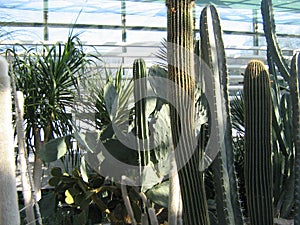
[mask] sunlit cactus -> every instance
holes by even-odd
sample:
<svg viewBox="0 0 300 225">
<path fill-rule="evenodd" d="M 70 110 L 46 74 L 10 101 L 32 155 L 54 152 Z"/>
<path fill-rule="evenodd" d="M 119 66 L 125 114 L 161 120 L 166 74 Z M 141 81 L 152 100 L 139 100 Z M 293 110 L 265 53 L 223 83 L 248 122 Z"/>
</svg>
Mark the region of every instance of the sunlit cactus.
<svg viewBox="0 0 300 225">
<path fill-rule="evenodd" d="M 20 223 L 19 212 L 18 207 L 16 186 L 15 169 L 14 146 L 13 132 L 12 121 L 12 106 L 11 95 L 10 80 L 8 74 L 8 64 L 4 58 L 0 57 L 0 154 L 1 158 L 0 169 L 0 200 L 0 225 L 19 225 Z"/>
</svg>

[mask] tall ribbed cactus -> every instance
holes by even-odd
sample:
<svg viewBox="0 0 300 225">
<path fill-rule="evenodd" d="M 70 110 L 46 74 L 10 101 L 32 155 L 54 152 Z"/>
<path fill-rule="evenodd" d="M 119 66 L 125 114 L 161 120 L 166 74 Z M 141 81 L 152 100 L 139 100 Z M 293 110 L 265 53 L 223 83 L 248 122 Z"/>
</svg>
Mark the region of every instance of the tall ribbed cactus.
<svg viewBox="0 0 300 225">
<path fill-rule="evenodd" d="M 1 159 L 0 168 L 0 222 L 1 225 L 20 225 L 20 220 L 17 199 L 17 195 L 15 173 L 14 146 L 13 143 L 14 141 L 13 136 L 12 117 L 12 113 L 11 106 L 12 108 L 11 95 L 10 80 L 8 74 L 8 65 L 5 59 L 1 57 L 0 60 L 0 155 Z"/>
<path fill-rule="evenodd" d="M 270 79 L 269 74 L 262 62 L 257 60 L 254 60 L 249 62 L 245 71 L 244 82 L 245 133 L 245 179 L 248 208 L 251 224 L 252 225 L 273 225 L 273 204 L 272 200 L 273 196 L 272 165 L 271 133 L 272 107 L 270 85 Z"/>
<path fill-rule="evenodd" d="M 146 116 L 146 96 L 147 92 L 146 75 L 147 75 L 146 71 L 146 67 L 145 63 L 143 59 L 136 59 L 133 64 L 133 71 L 134 87 L 135 109 L 135 125 L 137 141 L 137 148 L 139 160 L 140 171 L 140 175 L 142 175 L 142 167 L 148 165 L 150 160 L 149 141 L 149 137 L 148 122 Z"/>
<path fill-rule="evenodd" d="M 289 70 L 288 65 L 282 54 L 277 38 L 276 33 L 276 28 L 274 18 L 272 0 L 262 0 L 261 4 L 261 8 L 263 19 L 263 25 L 269 53 L 268 58 L 269 64 L 275 62 L 276 65 L 282 76 L 287 80 L 289 79 Z M 270 68 L 273 68 L 274 65 L 269 65 Z"/>
<path fill-rule="evenodd" d="M 200 21 L 200 26 L 201 48 L 202 58 L 201 71 L 204 77 L 204 82 L 205 94 L 209 103 L 210 112 L 210 137 L 205 152 L 204 158 L 201 167 L 207 168 L 212 162 L 216 194 L 217 212 L 219 224 L 226 224 L 231 225 L 238 224 L 243 225 L 243 219 L 237 185 L 237 180 L 234 165 L 234 157 L 232 141 L 232 128 L 229 103 L 228 90 L 228 77 L 225 53 L 219 17 L 216 8 L 210 4 L 202 10 Z"/>
<path fill-rule="evenodd" d="M 149 185 L 144 183 L 143 184 L 145 175 L 143 169 L 150 164 L 150 143 L 148 123 L 147 106 L 146 107 L 147 97 L 147 81 L 146 76 L 147 76 L 145 60 L 141 59 L 136 59 L 133 64 L 134 93 L 135 105 L 135 115 L 134 122 L 136 131 L 137 143 L 138 158 L 138 162 L 140 169 L 140 180 L 142 187 L 145 185 Z M 148 218 L 151 225 L 158 225 L 158 221 L 153 209 L 148 206 L 147 200 L 143 201 L 144 209 L 141 218 L 141 224 L 148 224 Z M 148 207 L 148 210 L 145 209 Z"/>
<path fill-rule="evenodd" d="M 292 139 L 295 147 L 295 213 L 295 225 L 300 225 L 300 159 L 300 138 L 299 119 L 300 115 L 299 106 L 299 72 L 298 68 L 299 62 L 299 53 L 294 55 L 290 68 L 287 62 L 282 53 L 277 39 L 275 22 L 273 10 L 272 0 L 262 0 L 261 5 L 261 9 L 263 18 L 264 30 L 267 43 L 268 51 L 268 59 L 269 69 L 273 69 L 269 72 L 273 72 L 276 76 L 275 65 L 280 73 L 280 74 L 288 84 L 290 88 L 290 96 L 291 94 L 293 112 L 292 117 L 293 122 L 292 127 L 292 131 L 293 135 Z"/>
<path fill-rule="evenodd" d="M 295 216 L 294 220 L 295 220 L 294 224 L 299 225 L 300 223 L 300 93 L 300 73 L 299 69 L 300 65 L 300 54 L 298 51 L 293 57 L 291 64 L 291 71 L 290 84 L 289 82 L 292 102 L 292 110 L 293 132 L 293 139 L 295 147 L 296 152 L 295 161 Z"/>
<path fill-rule="evenodd" d="M 171 125 L 173 144 L 175 151 L 175 157 L 177 165 L 180 168 L 178 173 L 180 182 L 183 205 L 183 220 L 185 225 L 195 225 L 199 224 L 204 225 L 209 224 L 208 210 L 204 188 L 203 174 L 198 170 L 199 156 L 199 152 L 195 149 L 196 145 L 195 140 L 194 113 L 194 104 L 195 80 L 194 71 L 193 38 L 194 25 L 193 18 L 193 12 L 194 0 L 166 0 L 166 4 L 168 9 L 167 16 L 167 43 L 168 73 L 169 79 L 177 85 L 169 91 Z"/>
</svg>

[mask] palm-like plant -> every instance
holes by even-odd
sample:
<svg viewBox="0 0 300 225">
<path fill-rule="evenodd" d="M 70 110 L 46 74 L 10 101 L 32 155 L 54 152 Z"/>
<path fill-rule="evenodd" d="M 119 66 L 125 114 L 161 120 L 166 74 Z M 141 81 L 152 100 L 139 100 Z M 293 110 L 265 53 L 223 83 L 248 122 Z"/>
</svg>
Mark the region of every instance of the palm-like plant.
<svg viewBox="0 0 300 225">
<path fill-rule="evenodd" d="M 16 48 L 9 50 L 14 56 L 14 60 L 13 65 L 16 78 L 17 89 L 24 93 L 25 99 L 24 119 L 26 123 L 26 128 L 25 132 L 28 151 L 35 152 L 34 177 L 36 193 L 40 193 L 42 173 L 42 162 L 39 156 L 39 151 L 43 144 L 56 137 L 67 135 L 72 131 L 72 123 L 70 109 L 73 105 L 80 79 L 87 71 L 88 65 L 95 61 L 86 54 L 84 52 L 78 35 L 72 36 L 71 34 L 65 44 L 58 43 L 51 46 L 44 44 L 40 47 L 32 48 L 28 49 L 21 46 L 24 52 L 20 55 Z"/>
</svg>

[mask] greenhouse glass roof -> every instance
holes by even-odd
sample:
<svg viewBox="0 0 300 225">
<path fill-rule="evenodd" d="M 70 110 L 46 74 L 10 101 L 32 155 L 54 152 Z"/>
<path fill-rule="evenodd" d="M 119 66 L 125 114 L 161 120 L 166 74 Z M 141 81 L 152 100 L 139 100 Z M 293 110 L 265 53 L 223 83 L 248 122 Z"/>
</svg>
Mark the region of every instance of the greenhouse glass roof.
<svg viewBox="0 0 300 225">
<path fill-rule="evenodd" d="M 58 1 L 54 1 L 48 0 L 51 4 L 51 10 L 58 11 L 76 11 L 84 6 L 88 6 L 87 9 L 95 13 L 99 13 L 103 12 L 102 4 L 107 2 L 111 2 L 112 11 L 114 7 L 119 1 L 114 1 L 84 0 L 86 1 L 79 0 L 65 1 L 67 0 Z M 202 6 L 210 3 L 220 7 L 233 8 L 248 8 L 258 9 L 260 6 L 260 0 L 211 0 L 213 1 L 205 0 L 196 0 L 196 4 Z M 12 1 L 1 0 L 0 2 L 1 8 L 16 8 L 24 10 L 41 10 L 43 6 L 40 0 L 10 0 Z M 273 0 L 273 5 L 275 10 L 286 11 L 300 11 L 300 2 L 297 0 Z M 165 0 L 127 0 L 127 2 L 138 2 L 163 3 L 164 5 Z"/>
<path fill-rule="evenodd" d="M 0 46 L 19 43 L 31 45 L 40 44 L 42 40 L 52 43 L 57 41 L 64 42 L 70 33 L 80 33 L 80 38 L 86 47 L 95 49 L 108 59 L 118 60 L 115 65 L 122 63 L 130 66 L 134 58 L 142 57 L 148 60 L 148 66 L 156 59 L 152 56 L 158 49 L 163 38 L 166 38 L 166 28 L 167 24 L 165 0 L 8 0 L 0 0 L 0 37 L 3 29 L 15 35 L 9 40 L 0 39 Z M 226 49 L 231 74 L 239 74 L 240 70 L 236 72 L 235 68 L 240 68 L 253 56 L 265 59 L 266 45 L 263 28 L 262 17 L 260 11 L 260 0 L 196 0 L 195 15 L 196 28 L 199 28 L 199 17 L 204 6 L 210 3 L 216 5 L 221 21 L 222 28 L 224 32 L 223 38 Z M 299 50 L 300 42 L 300 0 L 272 0 L 273 4 L 278 40 L 288 57 L 295 51 Z M 242 62 L 237 62 L 238 58 Z"/>
<path fill-rule="evenodd" d="M 93 14 L 95 16 L 101 14 L 114 14 L 118 15 L 121 14 L 121 0 L 74 0 L 70 1 L 64 0 L 9 0 L 11 1 L 4 0 L 0 0 L 0 11 L 4 10 L 9 14 L 14 11 L 23 12 L 21 15 L 25 20 L 28 15 L 27 12 L 40 12 L 44 10 L 45 3 L 47 2 L 48 11 L 54 13 L 76 13 L 80 12 Z M 166 15 L 165 0 L 124 0 L 126 3 L 126 15 L 143 15 L 151 17 L 162 16 Z M 260 9 L 260 0 L 211 0 L 213 1 L 205 0 L 197 0 L 196 5 L 200 8 L 210 3 L 215 4 L 218 8 L 239 9 Z M 294 13 L 300 13 L 300 0 L 273 0 L 273 6 L 276 11 Z M 287 23 L 295 21 L 300 21 L 299 15 L 293 18 L 288 18 L 283 22 Z M 248 19 L 247 17 L 239 19 Z M 97 18 L 94 18 L 96 23 Z"/>
<path fill-rule="evenodd" d="M 71 28 L 70 24 L 75 24 L 74 27 L 87 30 L 95 29 L 110 30 L 108 39 L 108 33 L 102 32 L 97 38 L 96 42 L 116 42 L 121 41 L 119 31 L 126 26 L 126 30 L 132 30 L 131 35 L 129 35 L 127 41 L 134 38 L 134 31 L 138 31 L 143 30 L 146 35 L 144 41 L 148 38 L 152 40 L 153 38 L 149 32 L 152 31 L 165 31 L 166 25 L 166 9 L 164 0 L 62 0 L 0 0 L 0 26 L 25 28 L 30 35 L 23 35 L 22 40 L 43 39 L 43 33 L 42 29 L 45 24 L 45 11 L 47 11 L 47 25 L 50 30 L 50 40 L 63 40 L 67 34 L 62 28 Z M 212 3 L 216 5 L 219 11 L 220 17 L 224 25 L 223 29 L 232 28 L 245 31 L 243 23 L 253 23 L 253 12 L 256 11 L 258 23 L 261 23 L 260 6 L 260 0 L 196 0 L 195 16 L 197 21 L 203 7 L 207 4 Z M 273 0 L 275 11 L 277 24 L 300 25 L 300 0 Z M 122 14 L 126 14 L 126 25 L 123 24 L 121 18 Z M 161 39 L 161 35 L 155 35 L 154 41 Z M 288 29 L 291 33 L 299 32 L 293 28 Z M 89 41 L 92 37 L 88 33 Z M 34 35 L 39 37 L 28 37 Z M 229 26 L 226 21 L 230 22 Z M 124 7 L 122 8 L 122 1 Z"/>
</svg>

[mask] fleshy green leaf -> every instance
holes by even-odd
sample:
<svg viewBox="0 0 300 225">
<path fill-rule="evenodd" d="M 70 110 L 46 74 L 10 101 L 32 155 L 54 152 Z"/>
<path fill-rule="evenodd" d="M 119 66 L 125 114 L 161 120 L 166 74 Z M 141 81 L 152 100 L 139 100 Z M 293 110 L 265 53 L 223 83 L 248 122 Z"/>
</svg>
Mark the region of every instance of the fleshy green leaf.
<svg viewBox="0 0 300 225">
<path fill-rule="evenodd" d="M 68 149 L 68 145 L 70 138 L 69 134 L 68 136 L 58 138 L 51 140 L 42 146 L 40 150 L 39 155 L 42 160 L 46 162 L 51 162 L 55 161 L 65 155 Z"/>
<path fill-rule="evenodd" d="M 169 195 L 169 181 L 165 181 L 155 186 L 146 192 L 146 196 L 152 201 L 155 203 L 164 207 L 168 207 Z"/>
<path fill-rule="evenodd" d="M 162 181 L 163 177 L 159 177 L 156 172 L 154 168 L 153 162 L 152 164 L 151 161 L 148 165 L 143 168 L 142 179 L 142 192 L 144 192 L 151 188 L 152 187 L 156 184 Z"/>
<path fill-rule="evenodd" d="M 104 97 L 106 108 L 110 115 L 111 115 L 112 112 L 117 99 L 117 91 L 113 84 L 110 81 L 109 84 L 108 82 L 104 88 Z"/>
<path fill-rule="evenodd" d="M 51 175 L 55 177 L 59 177 L 63 176 L 63 174 L 61 168 L 57 167 L 55 167 L 51 169 Z"/>
</svg>

